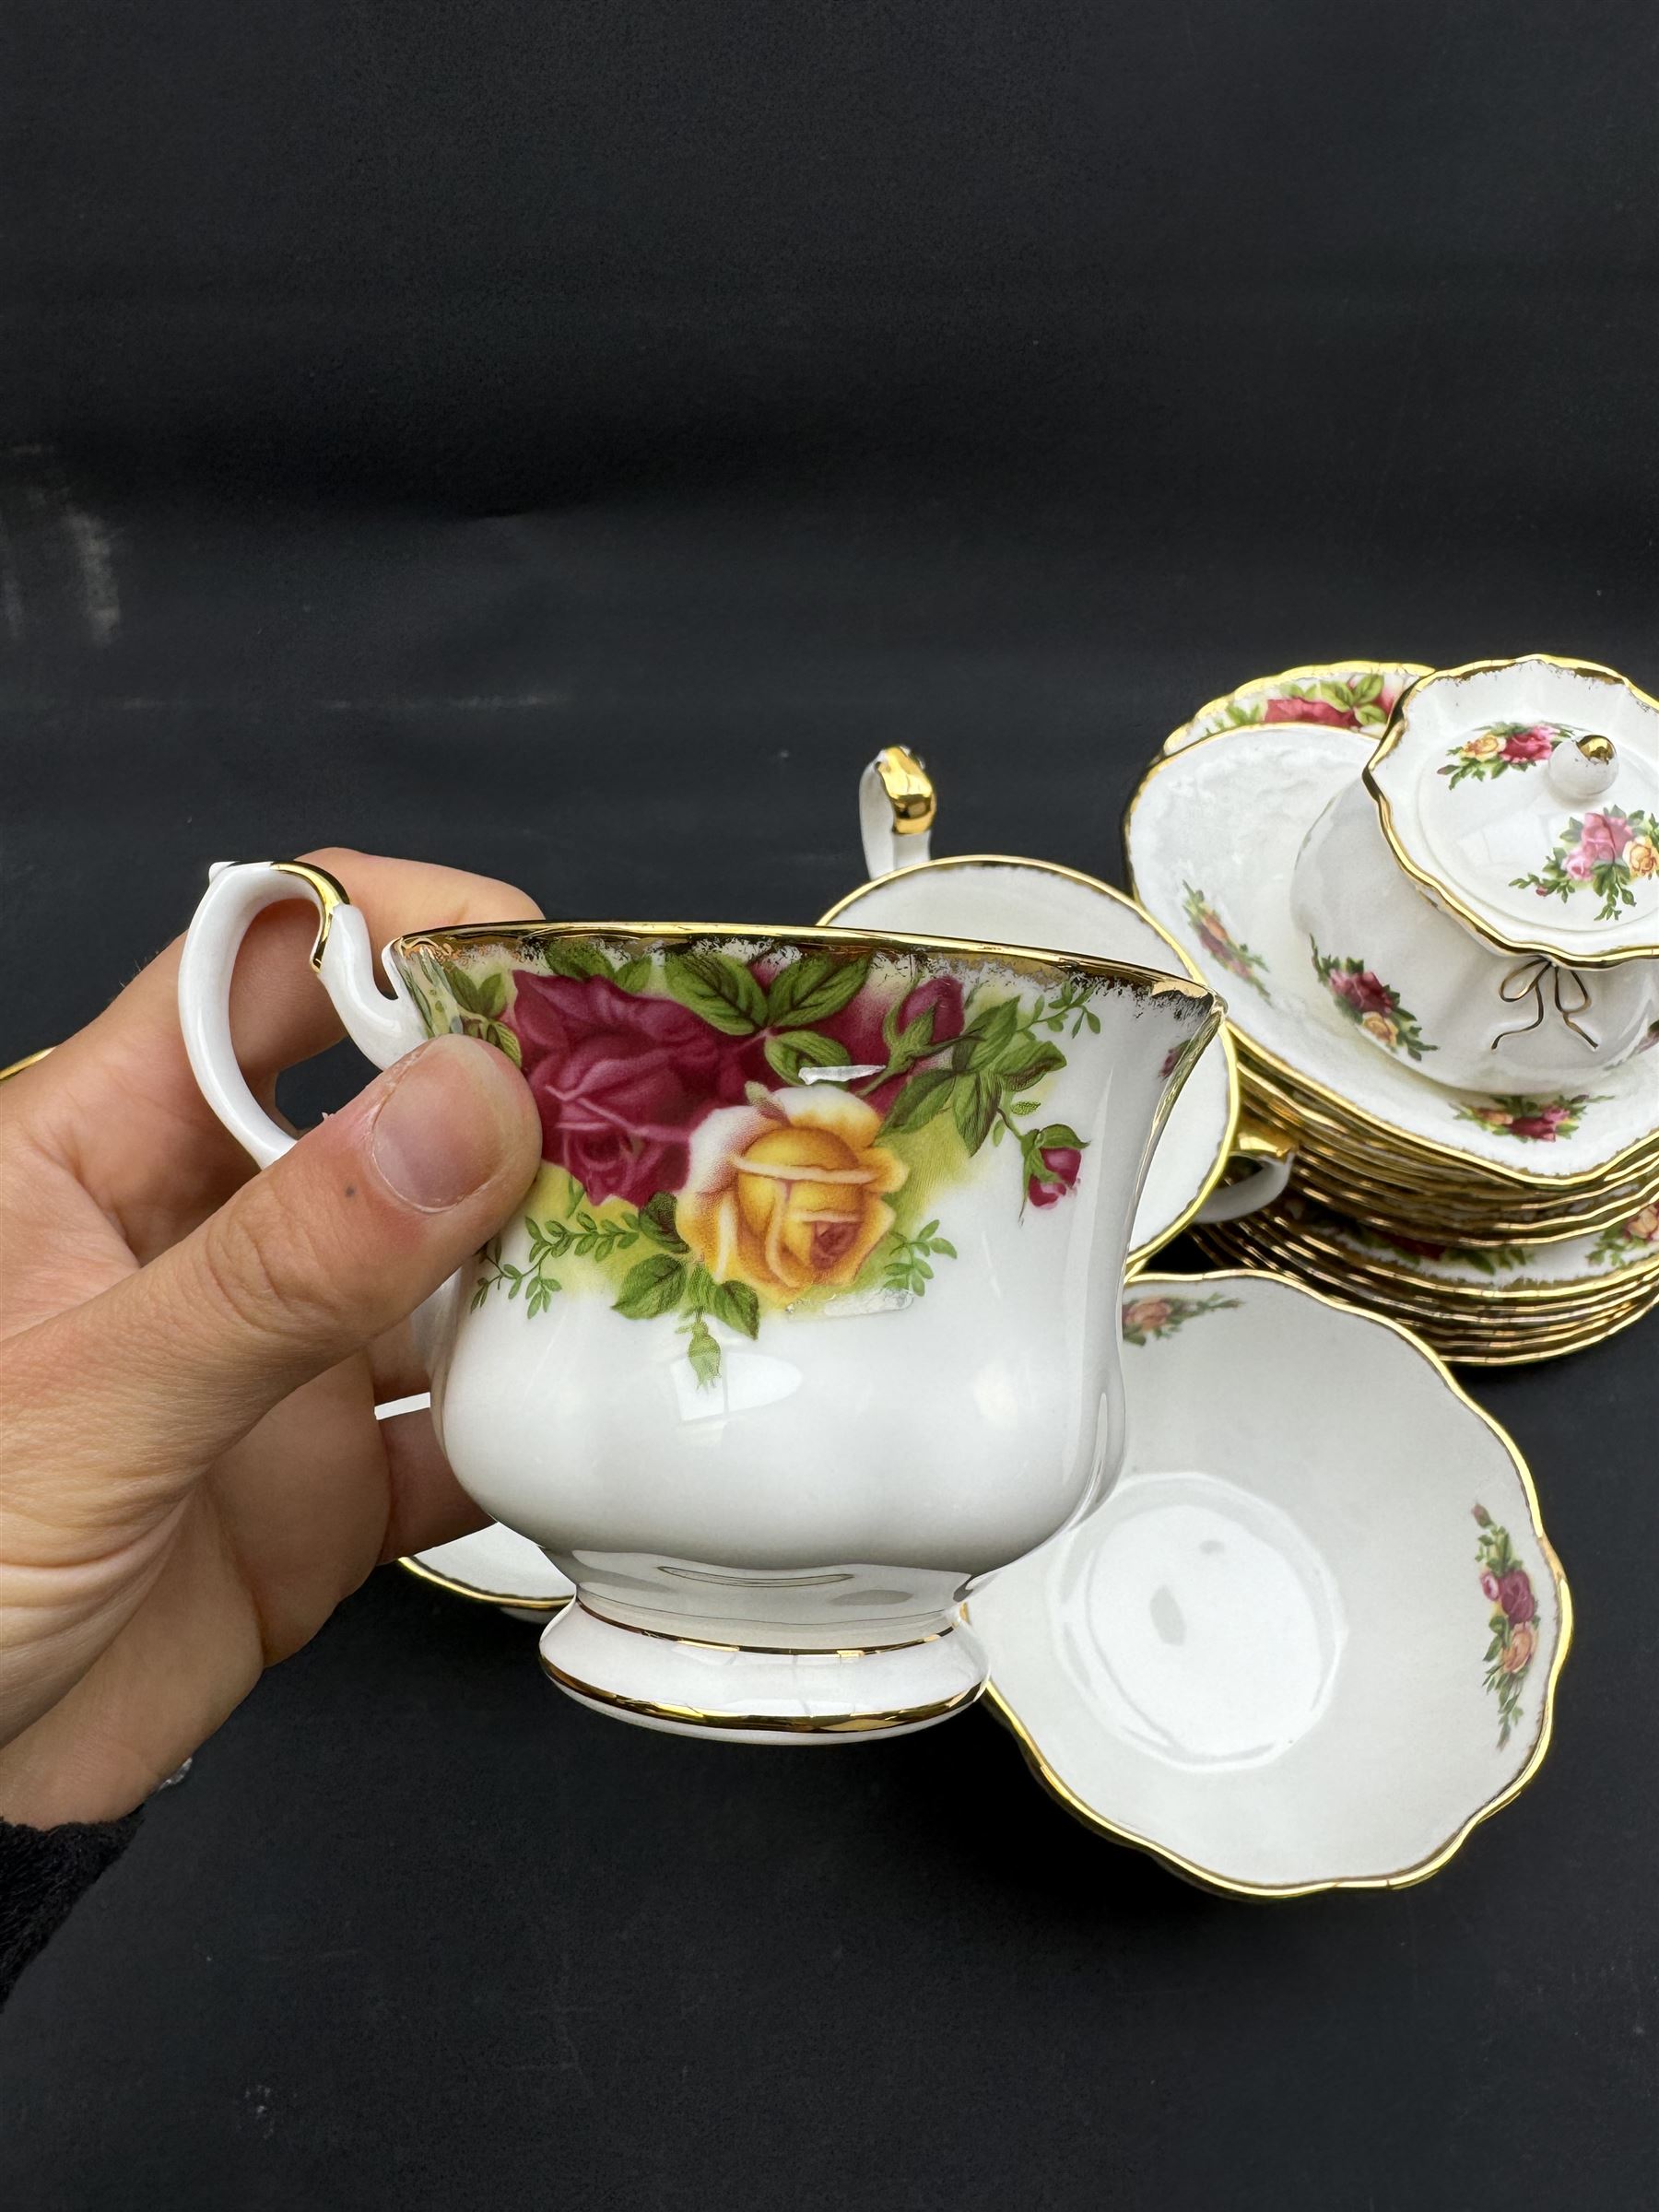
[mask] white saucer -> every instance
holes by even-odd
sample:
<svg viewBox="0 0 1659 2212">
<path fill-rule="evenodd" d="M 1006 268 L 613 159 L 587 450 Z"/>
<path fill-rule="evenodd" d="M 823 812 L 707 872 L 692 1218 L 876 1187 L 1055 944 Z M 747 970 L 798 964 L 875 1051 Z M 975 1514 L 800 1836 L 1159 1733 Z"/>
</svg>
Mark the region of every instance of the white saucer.
<svg viewBox="0 0 1659 2212">
<path fill-rule="evenodd" d="M 1214 1888 L 1265 1897 L 1417 1882 L 1444 1865 L 1475 1825 L 1513 1797 L 1539 1766 L 1549 1738 L 1553 1693 L 1571 1630 L 1569 1592 L 1540 1526 L 1532 1480 L 1516 1449 L 1410 1333 L 1275 1277 L 1224 1273 L 1137 1280 L 1124 1307 L 1129 1456 L 1116 1488 L 1081 1524 L 976 1590 L 967 1611 L 991 1659 L 991 1698 L 1050 1788 L 1088 1822 Z"/>
<path fill-rule="evenodd" d="M 574 1594 L 573 1586 L 535 1543 L 502 1525 L 491 1524 L 464 1537 L 406 1558 L 399 1563 L 418 1576 L 460 1595 L 491 1602 L 518 1616 L 540 1619 L 565 1605 Z"/>
<path fill-rule="evenodd" d="M 1197 978 L 1197 970 L 1178 945 L 1120 890 L 1055 864 L 990 855 L 970 855 L 933 861 L 897 872 L 852 892 L 821 918 L 828 925 L 951 935 L 1077 952 Z M 1154 1150 L 1135 1213 L 1128 1265 L 1133 1270 L 1188 1225 L 1217 1186 L 1232 1146 L 1238 1116 L 1238 1076 L 1231 1042 L 1224 1029 L 1188 1077 Z"/>
<path fill-rule="evenodd" d="M 1134 889 L 1149 914 L 1194 960 L 1203 980 L 1226 997 L 1230 1023 L 1249 1048 L 1290 1078 L 1369 1120 L 1389 1141 L 1454 1162 L 1471 1161 L 1522 1188 L 1550 1190 L 1582 1180 L 1615 1181 L 1621 1161 L 1659 1139 L 1659 1065 L 1647 1053 L 1599 1073 L 1565 1117 L 1532 1110 L 1558 1104 L 1453 1090 L 1375 1048 L 1336 1007 L 1291 916 L 1288 886 L 1303 837 L 1327 804 L 1357 773 L 1354 733 L 1318 725 L 1243 725 L 1196 737 L 1154 761 L 1125 818 L 1125 841 Z"/>
</svg>

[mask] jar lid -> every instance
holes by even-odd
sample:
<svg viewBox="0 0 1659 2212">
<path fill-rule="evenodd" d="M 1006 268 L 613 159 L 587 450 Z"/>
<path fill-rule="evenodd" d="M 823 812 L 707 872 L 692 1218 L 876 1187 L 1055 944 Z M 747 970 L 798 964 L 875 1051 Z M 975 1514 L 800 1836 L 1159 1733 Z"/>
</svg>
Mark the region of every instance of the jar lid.
<svg viewBox="0 0 1659 2212">
<path fill-rule="evenodd" d="M 1479 663 L 1425 676 L 1402 695 L 1364 774 L 1395 858 L 1428 891 L 1486 940 L 1505 950 L 1545 957 L 1566 966 L 1605 966 L 1659 955 L 1659 704 L 1609 668 L 1535 655 L 1510 661 Z"/>
</svg>

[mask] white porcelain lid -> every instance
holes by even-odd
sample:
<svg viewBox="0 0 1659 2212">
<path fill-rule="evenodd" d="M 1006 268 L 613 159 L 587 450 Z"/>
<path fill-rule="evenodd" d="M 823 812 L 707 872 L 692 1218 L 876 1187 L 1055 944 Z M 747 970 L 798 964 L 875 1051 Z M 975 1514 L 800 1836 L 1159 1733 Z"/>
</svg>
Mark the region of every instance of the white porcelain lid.
<svg viewBox="0 0 1659 2212">
<path fill-rule="evenodd" d="M 1419 680 L 1401 699 L 1365 773 L 1395 857 L 1430 893 L 1487 940 L 1505 949 L 1585 967 L 1659 956 L 1659 705 L 1613 671 L 1594 665 L 1532 656 L 1437 672 Z"/>
</svg>

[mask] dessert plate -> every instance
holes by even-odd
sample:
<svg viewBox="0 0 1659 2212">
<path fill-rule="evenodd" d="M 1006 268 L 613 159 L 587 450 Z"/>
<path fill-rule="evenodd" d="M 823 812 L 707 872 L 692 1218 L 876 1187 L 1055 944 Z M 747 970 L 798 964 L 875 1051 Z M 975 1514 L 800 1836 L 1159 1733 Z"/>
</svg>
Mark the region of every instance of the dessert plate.
<svg viewBox="0 0 1659 2212">
<path fill-rule="evenodd" d="M 1133 887 L 1141 904 L 1194 959 L 1205 980 L 1224 992 L 1243 1050 L 1382 1144 L 1428 1161 L 1470 1165 L 1518 1188 L 1558 1193 L 1606 1183 L 1651 1152 L 1659 1135 L 1659 1066 L 1648 1053 L 1599 1072 L 1585 1092 L 1538 1098 L 1464 1092 L 1444 1088 L 1361 1034 L 1335 981 L 1322 976 L 1290 916 L 1288 888 L 1301 840 L 1330 800 L 1354 778 L 1353 734 L 1341 728 L 1242 725 L 1200 736 L 1155 760 L 1128 809 L 1125 841 Z M 1391 1018 L 1404 1043 L 1413 1018 L 1382 980 L 1368 975 L 1392 1005 Z M 1344 947 L 1343 958 L 1363 959 L 1363 947 Z"/>
<path fill-rule="evenodd" d="M 1124 894 L 1100 881 L 1054 864 L 992 855 L 966 855 L 901 868 L 847 895 L 823 917 L 823 924 L 863 929 L 972 934 L 996 942 L 1028 944 L 1087 953 L 1198 978 L 1189 956 Z M 1127 1265 L 1133 1270 L 1190 1223 L 1216 1191 L 1234 1144 L 1239 1105 L 1238 1072 L 1232 1044 L 1224 1029 L 1190 1076 L 1156 1145 L 1137 1204 Z M 1227 1211 L 1241 1210 L 1247 1186 L 1253 1202 L 1284 1186 L 1283 1167 L 1229 1188 Z"/>
<path fill-rule="evenodd" d="M 1224 1273 L 1142 1277 L 1124 1308 L 1130 1446 L 1115 1489 L 1088 1518 L 976 1590 L 968 1613 L 991 1658 L 991 1699 L 1048 1787 L 1088 1823 L 1217 1890 L 1272 1898 L 1335 1888 L 1400 1888 L 1438 1871 L 1478 1822 L 1512 1799 L 1539 1766 L 1549 1740 L 1554 1688 L 1571 1636 L 1571 1601 L 1520 1453 L 1408 1331 L 1275 1277 Z"/>
</svg>

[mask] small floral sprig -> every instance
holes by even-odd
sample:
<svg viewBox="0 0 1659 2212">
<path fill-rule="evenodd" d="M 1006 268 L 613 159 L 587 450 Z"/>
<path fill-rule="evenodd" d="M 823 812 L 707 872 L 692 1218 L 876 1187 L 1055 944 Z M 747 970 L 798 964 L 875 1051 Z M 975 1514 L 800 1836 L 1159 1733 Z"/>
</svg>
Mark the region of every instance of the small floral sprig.
<svg viewBox="0 0 1659 2212">
<path fill-rule="evenodd" d="M 882 1288 L 924 1297 L 927 1282 L 933 1279 L 934 1270 L 929 1263 L 933 1257 L 958 1258 L 955 1245 L 938 1234 L 940 1222 L 934 1218 L 909 1238 L 894 1234 L 892 1245 L 885 1262 Z"/>
<path fill-rule="evenodd" d="M 1424 1038 L 1418 1019 L 1403 1006 L 1398 993 L 1385 984 L 1359 959 L 1324 954 L 1311 938 L 1313 967 L 1318 979 L 1326 986 L 1340 1012 L 1391 1051 L 1403 1052 L 1414 1062 L 1420 1062 L 1425 1053 L 1440 1049 Z"/>
<path fill-rule="evenodd" d="M 1522 1094 L 1500 1094 L 1479 1104 L 1455 1103 L 1453 1109 L 1455 1118 L 1476 1124 L 1525 1142 L 1551 1143 L 1576 1135 L 1587 1108 L 1605 1101 L 1610 1094 L 1561 1094 L 1547 1099 Z"/>
<path fill-rule="evenodd" d="M 1537 1650 L 1536 1603 L 1529 1574 L 1514 1555 L 1508 1531 L 1495 1524 L 1483 1505 L 1477 1503 L 1472 1513 L 1480 1530 L 1476 1557 L 1481 1592 L 1492 1607 L 1488 1622 L 1492 1636 L 1485 1654 L 1487 1691 L 1497 1697 L 1500 1721 L 1498 1748 L 1505 1747 L 1520 1717 L 1522 1688 Z"/>
<path fill-rule="evenodd" d="M 1183 887 L 1183 910 L 1202 946 L 1218 964 L 1270 1001 L 1270 994 L 1260 977 L 1268 971 L 1265 959 L 1233 938 L 1203 891 L 1186 883 Z"/>
<path fill-rule="evenodd" d="M 1621 909 L 1634 907 L 1638 901 L 1631 882 L 1659 876 L 1659 818 L 1645 809 L 1610 807 L 1571 818 L 1541 871 L 1528 872 L 1511 879 L 1512 888 L 1533 888 L 1539 897 L 1558 897 L 1565 903 L 1587 886 L 1601 900 L 1597 920 L 1617 920 Z"/>
<path fill-rule="evenodd" d="M 1197 1299 L 1176 1295 L 1149 1296 L 1125 1302 L 1122 1309 L 1123 1339 L 1135 1347 L 1174 1334 L 1188 1321 L 1213 1312 L 1237 1308 L 1241 1301 L 1217 1292 Z"/>
<path fill-rule="evenodd" d="M 1359 1221 L 1345 1221 L 1342 1225 L 1344 1234 L 1361 1246 L 1391 1252 L 1404 1258 L 1468 1266 L 1492 1278 L 1528 1265 L 1534 1255 L 1533 1249 L 1519 1244 L 1486 1247 L 1443 1244 L 1382 1232 Z"/>
<path fill-rule="evenodd" d="M 1592 1245 L 1589 1257 L 1595 1265 L 1624 1265 L 1642 1257 L 1659 1257 L 1659 1204 L 1648 1204 L 1625 1220 L 1604 1229 Z"/>
<path fill-rule="evenodd" d="M 1499 722 L 1487 726 L 1455 746 L 1438 772 L 1453 787 L 1468 779 L 1489 781 L 1512 771 L 1527 771 L 1549 759 L 1557 745 L 1574 733 L 1562 725 L 1542 723 Z"/>
</svg>

